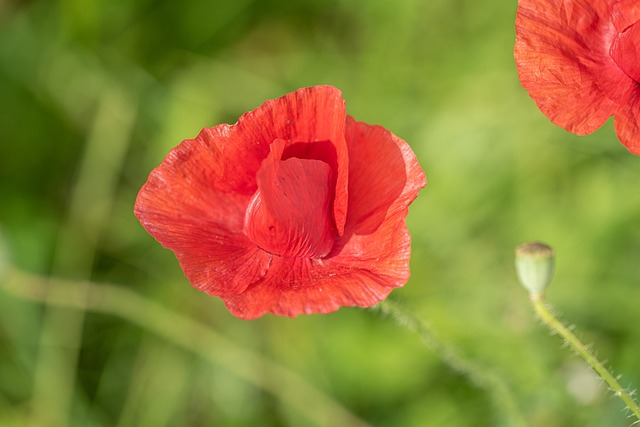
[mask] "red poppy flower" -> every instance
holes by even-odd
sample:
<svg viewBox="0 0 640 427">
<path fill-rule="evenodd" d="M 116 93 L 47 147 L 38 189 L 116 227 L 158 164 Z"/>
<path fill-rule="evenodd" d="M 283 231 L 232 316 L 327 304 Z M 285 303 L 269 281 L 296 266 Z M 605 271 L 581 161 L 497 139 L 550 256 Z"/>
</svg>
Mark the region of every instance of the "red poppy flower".
<svg viewBox="0 0 640 427">
<path fill-rule="evenodd" d="M 521 83 L 545 115 L 553 122 L 571 132 L 582 135 L 590 133 L 602 126 L 610 116 L 615 116 L 614 124 L 619 140 L 634 154 L 640 154 L 640 3 L 636 0 L 519 0 L 516 21 L 515 59 Z"/>
<path fill-rule="evenodd" d="M 196 289 L 221 297 L 232 314 L 245 319 L 257 318 L 267 312 L 293 317 L 300 314 L 333 312 L 342 306 L 370 306 L 384 299 L 393 288 L 403 286 L 409 278 L 410 236 L 405 225 L 408 206 L 426 183 L 425 176 L 409 146 L 402 140 L 383 128 L 358 122 L 346 114 L 340 90 L 329 86 L 317 86 L 299 90 L 271 101 L 242 116 L 235 125 L 222 125 L 203 129 L 195 139 L 186 140 L 176 147 L 151 174 L 137 197 L 135 212 L 145 229 L 164 246 L 174 251 L 186 275 Z"/>
</svg>

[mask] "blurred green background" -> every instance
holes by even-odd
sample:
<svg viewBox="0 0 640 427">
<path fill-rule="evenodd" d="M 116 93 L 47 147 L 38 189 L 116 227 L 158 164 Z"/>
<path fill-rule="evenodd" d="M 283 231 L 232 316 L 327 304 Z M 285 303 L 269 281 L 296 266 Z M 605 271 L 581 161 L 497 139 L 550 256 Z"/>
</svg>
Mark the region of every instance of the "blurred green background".
<svg viewBox="0 0 640 427">
<path fill-rule="evenodd" d="M 189 0 L 185 1 L 119 0 L 0 0 L 0 230 L 5 251 L 0 303 L 0 426 L 256 426 L 355 425 L 336 405 L 373 426 L 544 426 L 629 426 L 624 407 L 534 317 L 525 292 L 515 281 L 512 249 L 524 241 L 543 240 L 556 248 L 557 274 L 547 296 L 552 304 L 622 377 L 622 384 L 640 386 L 640 197 L 640 160 L 618 143 L 610 122 L 590 137 L 576 137 L 549 123 L 519 85 L 512 55 L 516 2 L 461 0 Z M 144 231 L 132 213 L 135 197 L 151 169 L 182 139 L 194 137 L 202 127 L 232 122 L 264 101 L 313 84 L 333 84 L 343 91 L 349 114 L 364 122 L 380 124 L 410 142 L 430 181 L 411 208 L 408 221 L 413 238 L 412 279 L 391 295 L 427 321 L 441 339 L 506 386 L 507 395 L 489 391 L 454 371 L 416 337 L 376 311 L 346 307 L 333 314 L 241 321 L 228 314 L 221 301 L 191 289 L 175 258 Z M 143 318 L 137 323 L 118 314 L 71 310 L 26 299 L 20 293 L 37 283 L 49 288 L 87 290 L 85 280 L 113 284 L 142 297 L 136 305 L 120 307 Z M 175 312 L 208 328 L 210 335 L 193 327 L 174 321 Z M 157 327 L 176 331 L 174 340 L 157 332 Z"/>
</svg>

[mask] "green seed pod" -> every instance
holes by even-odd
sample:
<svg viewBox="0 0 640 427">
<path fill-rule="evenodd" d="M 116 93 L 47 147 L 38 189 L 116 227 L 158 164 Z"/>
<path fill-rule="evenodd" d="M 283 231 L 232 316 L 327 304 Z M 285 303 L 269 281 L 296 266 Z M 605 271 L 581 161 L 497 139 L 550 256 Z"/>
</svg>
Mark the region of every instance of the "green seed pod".
<svg viewBox="0 0 640 427">
<path fill-rule="evenodd" d="M 516 248 L 515 255 L 515 261 L 516 271 L 519 281 L 528 291 L 532 296 L 541 295 L 552 279 L 554 268 L 554 249 L 544 243 L 536 242 L 521 244 Z"/>
</svg>

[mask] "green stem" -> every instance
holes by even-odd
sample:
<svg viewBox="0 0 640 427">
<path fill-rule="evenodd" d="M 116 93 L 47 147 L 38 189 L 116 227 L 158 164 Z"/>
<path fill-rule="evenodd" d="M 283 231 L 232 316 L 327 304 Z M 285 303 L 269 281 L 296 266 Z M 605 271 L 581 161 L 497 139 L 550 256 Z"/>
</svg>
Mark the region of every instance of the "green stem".
<svg viewBox="0 0 640 427">
<path fill-rule="evenodd" d="M 575 335 L 554 316 L 544 302 L 543 293 L 530 294 L 530 299 L 537 314 L 540 318 L 551 330 L 560 334 L 573 350 L 579 354 L 591 367 L 609 386 L 616 396 L 620 398 L 640 421 L 640 408 L 633 399 L 631 393 L 622 387 L 615 377 L 610 372 L 589 350 Z"/>
<path fill-rule="evenodd" d="M 401 305 L 394 301 L 384 300 L 374 307 L 393 318 L 403 327 L 419 335 L 425 346 L 437 355 L 454 371 L 466 376 L 472 384 L 489 392 L 494 402 L 509 419 L 508 425 L 524 427 L 528 425 L 517 405 L 509 388 L 502 379 L 485 368 L 461 356 L 452 348 L 438 339 L 427 322 L 421 319 Z"/>
</svg>

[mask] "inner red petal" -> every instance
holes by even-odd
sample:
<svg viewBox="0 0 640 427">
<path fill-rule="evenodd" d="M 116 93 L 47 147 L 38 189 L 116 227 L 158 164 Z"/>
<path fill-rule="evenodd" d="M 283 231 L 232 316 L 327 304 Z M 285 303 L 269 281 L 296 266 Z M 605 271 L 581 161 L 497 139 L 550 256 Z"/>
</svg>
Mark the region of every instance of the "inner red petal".
<svg viewBox="0 0 640 427">
<path fill-rule="evenodd" d="M 618 32 L 622 32 L 632 25 L 640 20 L 640 3 L 636 0 L 616 0 L 609 6 L 613 24 Z"/>
<path fill-rule="evenodd" d="M 622 32 L 617 35 L 610 49 L 610 54 L 613 60 L 625 74 L 637 82 L 640 82 L 640 23 L 635 23 Z"/>
<path fill-rule="evenodd" d="M 258 189 L 247 209 L 245 217 L 245 235 L 258 246 L 269 253 L 285 257 L 302 257 L 319 258 L 328 254 L 333 246 L 336 235 L 336 231 L 331 210 L 331 203 L 334 191 L 334 185 L 331 179 L 332 171 L 328 164 L 320 160 L 292 158 L 280 161 L 277 156 L 270 155 L 264 162 L 257 175 Z"/>
<path fill-rule="evenodd" d="M 333 170 L 337 170 L 337 155 L 335 147 L 331 141 L 318 141 L 316 142 L 299 142 L 293 143 L 285 147 L 282 153 L 281 160 L 285 160 L 293 157 L 303 159 L 310 159 L 321 160 L 329 165 Z"/>
</svg>

